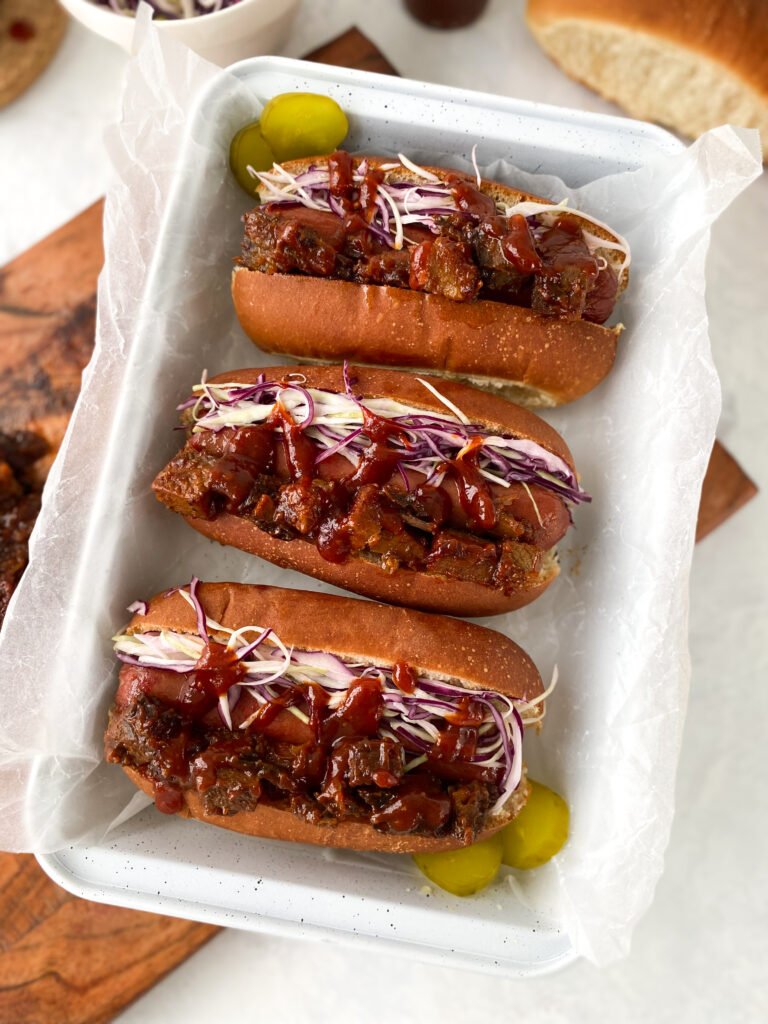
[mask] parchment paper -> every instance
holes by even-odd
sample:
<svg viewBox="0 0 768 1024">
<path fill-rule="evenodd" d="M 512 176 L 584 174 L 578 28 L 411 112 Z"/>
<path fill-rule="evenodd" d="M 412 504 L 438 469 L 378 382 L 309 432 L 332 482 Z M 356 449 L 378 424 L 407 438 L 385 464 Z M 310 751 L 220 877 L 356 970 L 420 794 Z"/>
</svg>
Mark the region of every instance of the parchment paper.
<svg viewBox="0 0 768 1024">
<path fill-rule="evenodd" d="M 687 149 L 629 174 L 609 176 L 572 191 L 556 179 L 520 172 L 506 160 L 482 168 L 486 174 L 558 200 L 567 195 L 629 238 L 633 253 L 630 288 L 618 311 L 628 328 L 612 375 L 591 395 L 546 417 L 565 435 L 594 503 L 575 512 L 575 526 L 561 545 L 562 577 L 531 607 L 486 623 L 509 634 L 529 650 L 546 678 L 557 662 L 562 676 L 540 737 L 528 737 L 526 755 L 532 774 L 564 794 L 571 808 L 571 838 L 558 859 L 538 872 L 508 876 L 518 897 L 561 917 L 578 952 L 601 964 L 627 952 L 633 926 L 649 904 L 662 867 L 673 811 L 674 781 L 688 686 L 687 587 L 699 494 L 719 412 L 719 387 L 710 356 L 703 288 L 709 225 L 762 168 L 756 133 L 722 127 Z M 138 22 L 139 54 L 129 67 L 121 122 L 106 137 L 116 174 L 105 212 L 106 265 L 100 281 L 97 344 L 64 445 L 50 476 L 27 571 L 9 609 L 0 642 L 3 706 L 0 728 L 0 847 L 49 852 L 73 843 L 95 843 L 144 804 L 117 769 L 103 764 L 101 740 L 117 675 L 108 638 L 125 623 L 127 603 L 197 576 L 333 590 L 227 550 L 217 550 L 162 509 L 148 491 L 152 478 L 177 446 L 174 409 L 206 366 L 211 373 L 270 360 L 256 352 L 235 324 L 228 293 L 230 261 L 244 203 L 228 176 L 225 142 L 254 104 L 240 81 L 232 82 L 232 124 L 191 142 L 189 166 L 178 166 L 186 128 L 200 92 L 220 72 L 174 42 L 160 39 L 143 16 Z M 187 187 L 191 212 L 183 225 L 164 217 Z M 457 165 L 458 159 L 431 151 L 409 156 Z M 160 237 L 165 241 L 163 266 L 150 266 Z"/>
</svg>

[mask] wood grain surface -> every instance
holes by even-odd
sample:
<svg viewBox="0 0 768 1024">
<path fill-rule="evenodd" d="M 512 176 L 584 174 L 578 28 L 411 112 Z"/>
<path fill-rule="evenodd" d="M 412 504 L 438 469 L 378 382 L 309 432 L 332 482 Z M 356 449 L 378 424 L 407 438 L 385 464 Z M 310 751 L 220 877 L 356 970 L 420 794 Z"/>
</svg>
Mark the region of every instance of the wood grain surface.
<svg viewBox="0 0 768 1024">
<path fill-rule="evenodd" d="M 0 1024 L 103 1024 L 217 933 L 217 927 L 85 901 L 71 895 L 49 880 L 32 856 L 0 854 L 0 915 Z"/>
<path fill-rule="evenodd" d="M 0 1024 L 101 1024 L 112 1019 L 116 1013 L 208 940 L 218 928 L 84 901 L 67 893 L 46 877 L 31 855 L 0 854 Z M 97 277 L 103 262 L 101 227 L 103 206 L 98 202 L 0 271 L 0 430 L 31 429 L 44 435 L 54 453 L 60 442 L 80 387 L 80 375 L 90 356 L 94 337 Z M 726 450 L 716 443 L 703 489 L 697 538 L 711 531 L 755 494 L 757 489 Z M 394 68 L 365 36 L 353 29 L 307 56 L 320 62 L 395 74 Z M 37 468 L 42 481 L 53 454 L 42 460 Z"/>
<path fill-rule="evenodd" d="M 736 460 L 717 439 L 714 444 L 703 483 L 695 538 L 698 542 L 715 529 L 736 512 L 759 492 L 757 486 L 747 475 Z"/>
</svg>

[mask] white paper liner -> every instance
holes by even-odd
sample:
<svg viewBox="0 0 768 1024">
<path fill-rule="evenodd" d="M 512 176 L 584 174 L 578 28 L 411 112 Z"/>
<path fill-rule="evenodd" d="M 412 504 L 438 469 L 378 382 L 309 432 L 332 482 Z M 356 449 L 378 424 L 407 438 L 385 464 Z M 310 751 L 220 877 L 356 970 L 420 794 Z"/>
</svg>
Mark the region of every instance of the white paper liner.
<svg viewBox="0 0 768 1024">
<path fill-rule="evenodd" d="M 557 661 L 562 680 L 552 700 L 542 735 L 526 744 L 531 774 L 560 791 L 571 806 L 571 838 L 545 874 L 516 875 L 515 888 L 543 908 L 557 906 L 577 951 L 601 964 L 627 952 L 632 928 L 649 904 L 661 872 L 672 818 L 675 773 L 688 686 L 687 587 L 700 489 L 720 408 L 719 386 L 710 355 L 704 299 L 704 264 L 710 224 L 762 169 L 757 133 L 725 127 L 708 133 L 688 149 L 631 173 L 606 177 L 572 192 L 556 179 L 526 174 L 505 161 L 482 167 L 484 173 L 558 200 L 567 195 L 630 239 L 633 255 L 630 289 L 619 308 L 627 328 L 613 374 L 591 395 L 546 417 L 565 435 L 594 504 L 575 511 L 576 525 L 561 545 L 561 579 L 532 607 L 486 623 L 511 635 L 531 653 L 546 678 Z M 232 203 L 224 145 L 213 159 L 208 138 L 200 142 L 201 196 L 190 198 L 198 226 L 179 235 L 180 254 L 152 277 L 149 265 L 162 230 L 174 240 L 175 223 L 163 224 L 188 122 L 200 92 L 219 71 L 153 30 L 143 18 L 136 31 L 148 37 L 129 68 L 121 123 L 106 136 L 116 175 L 105 210 L 105 268 L 100 279 L 97 342 L 72 422 L 46 488 L 28 570 L 11 604 L 0 641 L 4 704 L 0 733 L 0 847 L 11 850 L 53 851 L 67 844 L 98 842 L 108 829 L 144 805 L 118 770 L 102 763 L 102 737 L 116 676 L 109 638 L 126 620 L 125 606 L 191 576 L 312 587 L 312 582 L 224 549 L 216 551 L 159 506 L 147 488 L 176 443 L 173 408 L 206 365 L 211 372 L 269 361 L 247 345 L 235 324 L 228 295 Z M 132 341 L 148 324 L 166 353 L 162 376 L 151 359 L 132 360 Z M 109 439 L 111 424 L 127 402 L 135 414 L 135 432 L 124 437 L 122 473 Z M 233 131 L 249 103 L 241 82 L 233 82 Z M 434 153 L 409 153 L 414 159 L 458 165 L 462 162 Z M 101 555 L 119 534 L 120 564 Z M 160 407 L 163 437 L 145 425 Z M 109 598 L 72 600 L 72 592 Z"/>
</svg>

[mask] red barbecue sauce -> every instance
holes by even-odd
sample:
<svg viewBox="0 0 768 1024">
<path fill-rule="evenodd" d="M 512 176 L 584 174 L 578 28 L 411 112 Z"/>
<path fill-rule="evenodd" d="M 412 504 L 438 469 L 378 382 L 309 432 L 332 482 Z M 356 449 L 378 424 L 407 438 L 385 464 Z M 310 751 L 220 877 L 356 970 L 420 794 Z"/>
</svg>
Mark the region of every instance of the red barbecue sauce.
<svg viewBox="0 0 768 1024">
<path fill-rule="evenodd" d="M 150 682 L 161 676 L 174 677 L 181 693 L 195 687 L 209 694 L 207 703 L 175 701 L 169 705 L 180 713 L 185 726 L 163 746 L 163 758 L 155 762 L 163 777 L 153 780 L 156 806 L 165 813 L 176 813 L 184 807 L 184 789 L 195 788 L 202 792 L 216 784 L 218 769 L 229 767 L 244 770 L 240 755 L 249 749 L 248 733 L 263 734 L 278 714 L 293 706 L 307 715 L 315 740 L 302 744 L 275 743 L 277 760 L 292 777 L 292 792 L 300 796 L 311 791 L 335 813 L 344 809 L 350 772 L 350 744 L 365 738 L 380 743 L 379 727 L 385 705 L 379 678 L 363 677 L 352 683 L 336 710 L 329 709 L 329 695 L 319 684 L 305 683 L 290 689 L 259 709 L 246 730 L 234 729 L 230 737 L 216 741 L 201 756 L 190 757 L 191 732 L 224 692 L 243 679 L 245 668 L 225 646 L 210 640 L 193 670 L 179 683 L 178 674 L 155 670 L 137 670 L 147 673 L 148 686 L 138 689 L 151 694 Z M 477 744 L 477 726 L 482 718 L 482 707 L 470 697 L 458 699 L 455 710 L 430 751 L 427 764 L 409 773 L 393 772 L 385 765 L 373 772 L 369 782 L 383 790 L 392 789 L 392 798 L 382 808 L 372 811 L 370 821 L 377 828 L 396 833 L 437 832 L 450 820 L 451 799 L 442 780 L 459 782 L 477 779 L 498 784 L 500 773 L 469 763 Z M 414 692 L 417 673 L 405 662 L 397 662 L 393 672 L 394 683 L 405 693 Z M 383 740 L 383 746 L 392 752 L 401 746 L 394 740 Z M 407 760 L 417 752 L 406 749 L 398 756 Z M 259 781 L 251 782 L 260 793 Z"/>
<path fill-rule="evenodd" d="M 390 439 L 396 439 L 408 446 L 407 436 L 401 427 L 391 421 L 376 415 L 363 406 L 363 433 L 371 442 L 362 455 L 357 467 L 345 479 L 346 485 L 356 488 L 370 483 L 382 485 L 387 482 L 396 470 L 400 456 L 398 452 L 389 446 Z"/>
<path fill-rule="evenodd" d="M 345 210 L 349 210 L 353 208 L 350 197 L 354 187 L 353 178 L 353 164 L 351 155 L 347 151 L 339 150 L 332 154 L 328 159 L 329 179 L 331 195 L 340 201 Z"/>
<path fill-rule="evenodd" d="M 286 460 L 291 478 L 296 481 L 313 478 L 317 448 L 313 441 L 304 432 L 301 425 L 296 423 L 289 412 L 283 406 L 279 399 L 268 422 L 274 427 L 279 427 L 282 431 L 282 442 Z"/>
<path fill-rule="evenodd" d="M 496 218 L 498 213 L 495 201 L 490 197 L 484 194 L 476 184 L 454 173 L 450 173 L 445 177 L 445 182 L 450 188 L 451 194 L 459 210 L 484 220 Z"/>
<path fill-rule="evenodd" d="M 370 168 L 366 172 L 360 185 L 358 200 L 360 208 L 367 222 L 371 221 L 376 208 L 376 199 L 378 195 L 378 188 L 384 179 L 384 172 L 378 169 Z"/>
<path fill-rule="evenodd" d="M 456 459 L 446 461 L 442 465 L 455 479 L 461 504 L 471 526 L 480 530 L 491 530 L 495 524 L 497 517 L 492 495 L 489 488 L 478 467 L 478 458 L 484 441 L 484 437 L 480 436 L 473 439 Z"/>
<path fill-rule="evenodd" d="M 537 241 L 537 247 L 544 264 L 541 272 L 548 275 L 573 266 L 583 271 L 593 280 L 598 277 L 598 263 L 596 258 L 590 254 L 583 237 L 578 218 L 568 214 L 558 214 L 551 226 Z"/>
<path fill-rule="evenodd" d="M 236 652 L 213 640 L 207 640 L 202 652 L 193 669 L 184 675 L 177 700 L 170 705 L 185 718 L 198 719 L 215 707 L 220 697 L 228 693 L 231 687 L 239 683 L 245 674 L 245 667 L 237 659 Z M 190 771 L 187 738 L 183 730 L 168 740 L 164 748 L 163 777 L 153 779 L 154 799 L 159 810 L 169 814 L 176 813 L 184 807 L 183 786 L 171 779 L 187 779 Z"/>
<path fill-rule="evenodd" d="M 245 674 L 245 666 L 239 661 L 235 650 L 213 640 L 208 640 L 193 670 L 194 677 L 201 682 L 208 692 L 214 694 L 217 699 L 228 692 L 231 687 L 239 682 Z"/>
<path fill-rule="evenodd" d="M 393 680 L 396 686 L 403 692 L 407 694 L 411 694 L 415 691 L 417 678 L 417 674 L 414 669 L 404 662 L 400 661 L 395 664 L 393 671 Z"/>
<path fill-rule="evenodd" d="M 446 716 L 447 721 L 456 726 L 470 726 L 479 725 L 483 720 L 485 713 L 485 707 L 478 701 L 469 696 L 459 698 L 456 704 L 456 710 L 452 713 Z"/>
<path fill-rule="evenodd" d="M 500 236 L 502 252 L 522 274 L 531 274 L 540 273 L 542 266 L 542 260 L 536 249 L 529 225 L 525 217 L 519 214 L 515 214 L 508 219 Z"/>
</svg>

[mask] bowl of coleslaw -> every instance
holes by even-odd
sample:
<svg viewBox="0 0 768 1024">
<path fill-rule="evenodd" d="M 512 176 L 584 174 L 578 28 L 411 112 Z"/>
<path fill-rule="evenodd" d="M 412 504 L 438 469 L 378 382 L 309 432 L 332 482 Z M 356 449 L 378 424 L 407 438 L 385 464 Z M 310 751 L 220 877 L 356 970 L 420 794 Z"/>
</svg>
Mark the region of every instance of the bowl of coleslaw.
<svg viewBox="0 0 768 1024">
<path fill-rule="evenodd" d="M 154 13 L 153 17 L 160 30 L 178 40 L 212 63 L 225 66 L 251 56 L 278 52 L 287 38 L 299 0 L 144 0 Z M 142 0 L 59 0 L 69 13 L 88 29 L 132 52 L 136 11 Z"/>
</svg>

